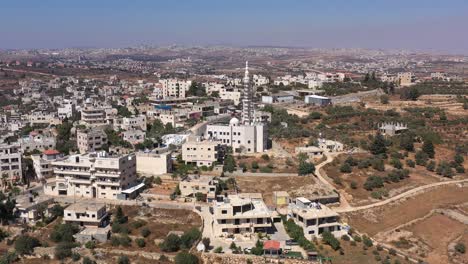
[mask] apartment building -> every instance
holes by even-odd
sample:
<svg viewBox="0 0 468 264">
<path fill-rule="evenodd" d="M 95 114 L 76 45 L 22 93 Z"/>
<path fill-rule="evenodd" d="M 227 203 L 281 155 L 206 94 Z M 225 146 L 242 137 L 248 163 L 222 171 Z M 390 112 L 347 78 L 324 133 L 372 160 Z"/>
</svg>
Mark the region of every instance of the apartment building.
<svg viewBox="0 0 468 264">
<path fill-rule="evenodd" d="M 20 145 L 19 143 L 14 143 L 10 144 L 6 143 L 0 143 L 0 175 L 3 179 L 4 175 L 8 181 L 15 181 L 21 179 L 22 175 L 22 157 Z"/>
<path fill-rule="evenodd" d="M 37 124 L 58 125 L 62 123 L 61 119 L 60 119 L 56 113 L 51 113 L 43 111 L 38 111 L 34 112 L 30 113 L 32 114 L 25 115 L 25 119 L 32 125 Z"/>
<path fill-rule="evenodd" d="M 104 227 L 108 225 L 109 221 L 109 216 L 104 203 L 83 202 L 71 204 L 71 205 L 64 209 L 64 215 L 63 219 L 65 223 L 77 224 L 78 226 L 95 227 Z"/>
<path fill-rule="evenodd" d="M 399 83 L 402 86 L 406 86 L 410 85 L 416 81 L 415 76 L 410 72 L 400 72 L 402 73 L 398 73 L 397 76 Z"/>
<path fill-rule="evenodd" d="M 250 194 L 247 193 L 243 194 L 230 195 L 226 197 L 222 196 L 218 196 L 216 201 L 213 205 L 213 234 L 217 237 L 224 237 L 233 234 L 239 234 L 265 232 L 272 227 L 272 213 L 263 201 L 261 194 Z"/>
<path fill-rule="evenodd" d="M 76 112 L 76 108 L 75 104 L 72 100 L 64 99 L 61 104 L 61 106 L 57 108 L 58 117 L 61 119 L 67 118 L 71 118 L 75 113 Z"/>
<path fill-rule="evenodd" d="M 162 93 L 162 98 L 168 98 L 172 97 L 179 98 L 185 98 L 186 94 L 190 87 L 192 83 L 190 80 L 186 81 L 175 79 L 162 79 L 158 82 L 162 84 L 162 88 L 161 95 Z"/>
<path fill-rule="evenodd" d="M 187 197 L 195 197 L 196 193 L 201 193 L 205 195 L 208 202 L 212 201 L 216 198 L 216 194 L 217 182 L 213 176 L 189 175 L 182 179 L 179 184 L 179 188 L 182 196 Z"/>
<path fill-rule="evenodd" d="M 315 237 L 320 237 L 323 232 L 327 231 L 331 232 L 334 236 L 339 237 L 347 233 L 347 232 L 338 221 L 339 221 L 339 215 L 329 208 L 319 203 L 312 202 L 304 197 L 298 197 L 293 202 L 288 205 L 288 219 L 293 219 L 295 223 L 303 228 L 304 236 L 311 241 Z"/>
<path fill-rule="evenodd" d="M 47 149 L 49 150 L 44 150 L 42 154 L 39 154 L 31 155 L 31 158 L 33 162 L 33 167 L 35 172 L 38 179 L 45 179 L 53 177 L 53 170 L 51 164 L 54 161 L 58 159 L 63 157 L 63 154 L 53 149 Z"/>
<path fill-rule="evenodd" d="M 261 75 L 258 75 L 254 74 L 253 77 L 253 82 L 255 86 L 258 86 L 265 85 L 269 84 L 269 78 Z"/>
<path fill-rule="evenodd" d="M 130 130 L 124 131 L 121 133 L 123 140 L 129 142 L 134 145 L 140 143 L 144 142 L 146 137 L 146 133 L 144 131 L 136 129 L 132 129 L 134 130 Z"/>
<path fill-rule="evenodd" d="M 28 196 L 21 196 L 16 198 L 15 213 L 18 218 L 19 218 L 21 223 L 34 223 L 39 220 L 41 220 L 41 215 L 48 216 L 48 206 L 53 203 L 53 198 L 42 196 L 34 197 L 31 195 Z M 46 209 L 43 212 L 42 209 Z"/>
<path fill-rule="evenodd" d="M 72 155 L 60 160 L 52 162 L 53 171 L 55 178 L 48 179 L 44 187 L 44 192 L 46 195 L 79 197 L 105 199 L 128 199 L 134 197 L 143 184 L 137 184 L 136 165 L 136 158 L 134 154 L 120 155 L 111 155 L 103 151 L 101 152 L 84 154 Z"/>
<path fill-rule="evenodd" d="M 229 100 L 233 101 L 236 106 L 240 104 L 242 95 L 242 93 L 238 88 L 230 87 L 226 87 L 221 89 L 220 88 L 219 97 L 224 100 Z"/>
<path fill-rule="evenodd" d="M 147 176 L 156 175 L 161 175 L 166 174 L 172 172 L 172 161 L 170 152 L 165 153 L 145 152 L 136 152 L 137 166 L 137 173 Z"/>
<path fill-rule="evenodd" d="M 146 131 L 147 129 L 147 123 L 146 116 L 144 115 L 140 115 L 136 116 L 119 118 L 115 119 L 114 122 L 113 126 L 115 130 L 121 129 L 122 130 L 133 130 L 137 129 L 139 130 Z"/>
<path fill-rule="evenodd" d="M 187 164 L 195 164 L 198 166 L 212 166 L 216 162 L 222 162 L 224 155 L 224 149 L 222 146 L 221 141 L 217 140 L 204 140 L 200 137 L 188 137 L 187 141 L 182 145 L 182 160 Z"/>
<path fill-rule="evenodd" d="M 97 128 L 90 128 L 88 129 L 79 129 L 77 132 L 77 146 L 81 154 L 98 151 L 102 149 L 108 142 L 107 135 L 104 130 Z"/>
<path fill-rule="evenodd" d="M 87 106 L 81 109 L 81 123 L 91 127 L 92 126 L 101 126 L 106 124 L 106 112 L 104 108 L 97 107 L 91 106 Z"/>
</svg>

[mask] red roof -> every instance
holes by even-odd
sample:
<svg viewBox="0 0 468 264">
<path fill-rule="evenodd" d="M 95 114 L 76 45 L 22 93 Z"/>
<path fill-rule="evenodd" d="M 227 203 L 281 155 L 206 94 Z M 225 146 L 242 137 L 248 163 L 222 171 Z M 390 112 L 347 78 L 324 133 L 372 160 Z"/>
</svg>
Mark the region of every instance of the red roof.
<svg viewBox="0 0 468 264">
<path fill-rule="evenodd" d="M 280 248 L 280 242 L 275 240 L 266 240 L 268 241 L 264 241 L 264 243 L 263 248 L 267 250 L 279 250 Z"/>
<path fill-rule="evenodd" d="M 48 155 L 53 155 L 60 154 L 60 152 L 56 150 L 52 149 L 48 149 L 50 150 L 45 150 L 44 149 L 43 154 Z"/>
</svg>

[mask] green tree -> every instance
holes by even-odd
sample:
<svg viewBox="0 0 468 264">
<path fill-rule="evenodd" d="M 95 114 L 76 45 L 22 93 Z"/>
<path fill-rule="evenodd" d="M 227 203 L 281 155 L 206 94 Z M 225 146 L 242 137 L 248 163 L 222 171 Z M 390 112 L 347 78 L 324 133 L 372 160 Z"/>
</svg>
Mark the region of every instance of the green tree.
<svg viewBox="0 0 468 264">
<path fill-rule="evenodd" d="M 370 149 L 371 153 L 375 155 L 384 154 L 387 152 L 386 142 L 382 134 L 378 133 L 377 134 L 374 138 L 373 142 L 371 144 Z"/>
<path fill-rule="evenodd" d="M 434 146 L 432 142 L 433 141 L 427 140 L 423 142 L 422 151 L 427 154 L 429 158 L 434 158 L 435 153 Z"/>
<path fill-rule="evenodd" d="M 232 155 L 227 155 L 224 161 L 223 171 L 228 172 L 234 172 L 236 168 L 236 164 L 235 160 Z"/>
<path fill-rule="evenodd" d="M 116 263 L 121 264 L 130 264 L 130 258 L 129 260 L 128 256 L 124 255 L 122 255 L 118 258 L 118 262 Z"/>
<path fill-rule="evenodd" d="M 15 244 L 14 247 L 16 251 L 19 255 L 28 255 L 32 253 L 33 253 L 34 248 L 40 246 L 40 244 L 39 240 L 33 237 L 26 235 L 21 235 L 15 240 Z"/>
<path fill-rule="evenodd" d="M 303 161 L 299 163 L 298 170 L 298 174 L 302 176 L 310 174 L 315 172 L 315 165 L 312 163 L 305 161 Z"/>
<path fill-rule="evenodd" d="M 380 102 L 383 104 L 388 104 L 389 102 L 389 96 L 384 94 L 385 95 L 381 95 L 380 98 Z"/>
<path fill-rule="evenodd" d="M 174 234 L 169 234 L 160 245 L 161 250 L 167 252 L 174 252 L 179 250 L 181 245 L 181 238 L 178 236 Z"/>
<path fill-rule="evenodd" d="M 352 167 L 348 164 L 350 163 L 345 163 L 340 167 L 340 171 L 343 173 L 351 173 L 352 171 Z"/>
<path fill-rule="evenodd" d="M 198 258 L 194 255 L 185 251 L 181 251 L 183 252 L 178 253 L 175 258 L 175 264 L 198 264 L 199 262 Z"/>
<path fill-rule="evenodd" d="M 335 250 L 337 250 L 341 248 L 339 240 L 337 240 L 331 232 L 327 231 L 326 231 L 322 233 L 322 236 L 323 242 L 329 245 Z"/>
</svg>

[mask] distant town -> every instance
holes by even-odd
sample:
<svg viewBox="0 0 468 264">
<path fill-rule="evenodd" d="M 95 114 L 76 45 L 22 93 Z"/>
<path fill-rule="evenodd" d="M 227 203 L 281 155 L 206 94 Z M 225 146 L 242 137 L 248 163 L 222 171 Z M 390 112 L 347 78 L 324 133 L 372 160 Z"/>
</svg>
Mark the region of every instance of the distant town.
<svg viewBox="0 0 468 264">
<path fill-rule="evenodd" d="M 468 221 L 468 56 L 406 50 L 327 49 L 273 47 L 187 46 L 174 45 L 119 48 L 0 50 L 0 263 L 175 263 L 180 264 L 213 263 L 389 263 L 467 263 Z"/>
</svg>

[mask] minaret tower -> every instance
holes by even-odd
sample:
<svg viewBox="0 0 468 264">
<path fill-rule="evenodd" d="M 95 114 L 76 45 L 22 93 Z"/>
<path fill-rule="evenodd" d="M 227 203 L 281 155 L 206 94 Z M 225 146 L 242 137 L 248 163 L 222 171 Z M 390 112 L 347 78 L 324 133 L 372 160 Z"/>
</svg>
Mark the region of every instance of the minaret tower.
<svg viewBox="0 0 468 264">
<path fill-rule="evenodd" d="M 251 86 L 249 75 L 248 66 L 248 61 L 246 61 L 245 74 L 243 80 L 244 88 L 243 92 L 242 107 L 242 124 L 247 125 L 251 124 L 253 121 L 253 111 L 252 100 L 253 98 Z"/>
</svg>

